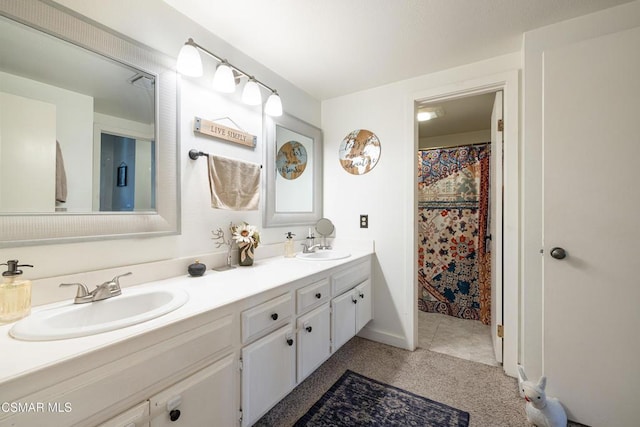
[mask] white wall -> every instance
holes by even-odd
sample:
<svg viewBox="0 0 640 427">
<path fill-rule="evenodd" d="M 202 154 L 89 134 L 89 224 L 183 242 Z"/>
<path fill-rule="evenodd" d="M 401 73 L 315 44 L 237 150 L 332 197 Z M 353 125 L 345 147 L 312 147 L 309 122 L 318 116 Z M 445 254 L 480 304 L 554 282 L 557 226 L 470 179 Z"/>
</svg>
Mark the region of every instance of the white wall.
<svg viewBox="0 0 640 427">
<path fill-rule="evenodd" d="M 66 170 L 67 184 L 68 191 L 67 202 L 61 205 L 69 211 L 76 212 L 91 212 L 91 191 L 92 149 L 93 131 L 92 124 L 94 102 L 92 97 L 22 77 L 6 73 L 0 73 L 3 91 L 17 95 L 50 103 L 56 106 L 56 137 L 60 144 Z M 55 208 L 55 200 L 52 199 L 50 212 Z"/>
<path fill-rule="evenodd" d="M 292 231 L 299 236 L 306 236 L 306 227 L 288 227 L 262 230 L 261 211 L 243 213 L 214 210 L 210 207 L 205 160 L 192 161 L 188 157 L 188 149 L 195 148 L 249 161 L 262 162 L 262 121 L 260 112 L 239 102 L 239 93 L 232 95 L 219 94 L 208 89 L 210 81 L 194 82 L 186 78 L 182 81 L 179 127 L 181 189 L 182 230 L 180 235 L 146 238 L 133 238 L 90 242 L 8 248 L 0 249 L 0 260 L 18 259 L 22 262 L 34 264 L 35 268 L 25 273 L 28 278 L 37 279 L 162 260 L 179 260 L 186 267 L 191 259 L 205 253 L 218 252 L 224 258 L 225 249 L 216 249 L 210 233 L 218 227 L 226 228 L 230 222 L 246 221 L 260 226 L 264 243 L 284 242 L 285 231 Z M 103 1 L 99 0 L 59 0 L 60 3 L 151 47 L 174 57 L 188 37 L 193 37 L 197 42 L 243 69 L 252 72 L 258 78 L 279 91 L 286 112 L 317 126 L 320 124 L 320 103 L 282 78 L 228 45 L 206 30 L 181 15 L 161 1 L 151 0 L 130 1 L 126 0 Z M 258 147 L 255 151 L 212 139 L 194 135 L 191 127 L 194 114 L 211 119 L 230 116 L 248 131 L 258 135 Z M 34 303 L 41 304 L 51 300 L 68 297 L 68 292 L 58 293 L 57 283 L 45 281 L 34 284 Z M 128 284 L 140 283 L 146 278 L 136 274 L 127 280 Z M 255 256 L 261 256 L 261 247 Z"/>
<path fill-rule="evenodd" d="M 56 139 L 56 105 L 8 93 L 0 92 L 0 212 L 38 212 L 53 213 L 55 208 Z"/>
<path fill-rule="evenodd" d="M 325 215 L 333 220 L 341 237 L 375 239 L 376 257 L 377 261 L 374 265 L 374 300 L 375 320 L 365 329 L 366 336 L 409 349 L 413 346 L 414 281 L 415 245 L 415 170 L 417 137 L 411 100 L 419 93 L 446 86 L 453 87 L 465 81 L 520 68 L 520 55 L 516 53 L 471 64 L 324 101 L 322 105 L 322 128 L 324 132 L 324 163 Z M 338 159 L 338 149 L 343 138 L 354 129 L 368 129 L 377 135 L 381 143 L 381 158 L 376 167 L 366 175 L 354 176 L 341 169 Z M 369 229 L 359 229 L 359 214 L 369 214 Z"/>
</svg>

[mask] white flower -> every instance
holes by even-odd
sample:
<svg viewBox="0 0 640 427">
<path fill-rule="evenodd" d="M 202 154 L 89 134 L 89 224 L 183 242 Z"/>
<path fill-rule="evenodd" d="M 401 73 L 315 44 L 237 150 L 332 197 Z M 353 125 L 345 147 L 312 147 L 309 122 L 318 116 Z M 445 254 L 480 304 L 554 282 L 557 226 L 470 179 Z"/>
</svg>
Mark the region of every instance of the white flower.
<svg viewBox="0 0 640 427">
<path fill-rule="evenodd" d="M 260 241 L 259 233 L 256 227 L 245 223 L 243 223 L 233 227 L 233 239 L 239 244 L 243 243 L 252 244 L 255 249 Z"/>
</svg>

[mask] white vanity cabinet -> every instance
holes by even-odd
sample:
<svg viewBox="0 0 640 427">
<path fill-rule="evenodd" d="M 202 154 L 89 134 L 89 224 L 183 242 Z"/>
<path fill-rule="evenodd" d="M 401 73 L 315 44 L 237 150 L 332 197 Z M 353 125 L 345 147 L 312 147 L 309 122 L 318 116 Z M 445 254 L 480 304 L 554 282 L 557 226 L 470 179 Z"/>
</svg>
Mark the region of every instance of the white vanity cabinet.
<svg viewBox="0 0 640 427">
<path fill-rule="evenodd" d="M 149 427 L 148 416 L 149 418 L 149 401 L 145 401 L 141 403 L 115 417 L 106 422 L 99 425 L 99 427 Z"/>
<path fill-rule="evenodd" d="M 232 426 L 237 424 L 239 418 L 237 397 L 238 393 L 235 377 L 237 373 L 236 360 L 233 353 L 150 398 L 151 421 L 149 427 L 170 427 Z"/>
<path fill-rule="evenodd" d="M 49 412 L 0 413 L 0 426 L 71 425 L 109 427 L 216 426 L 251 426 L 331 356 L 331 354 L 357 333 L 372 318 L 371 299 L 371 257 L 361 256 L 351 261 L 320 269 L 316 263 L 310 264 L 309 273 L 297 275 L 295 281 L 278 283 L 258 292 L 244 294 L 226 304 L 203 309 L 202 298 L 187 316 L 137 334 L 126 335 L 92 351 L 86 351 L 0 383 L 0 402 L 44 402 Z M 194 300 L 207 291 L 196 290 L 192 296 Z M 82 338 L 69 345 L 84 344 Z M 56 351 L 63 352 L 63 347 L 55 346 Z"/>
<path fill-rule="evenodd" d="M 297 377 L 298 383 L 302 382 L 305 378 L 330 357 L 331 353 L 330 328 L 330 305 L 326 303 L 303 316 L 299 317 L 297 321 L 298 339 L 298 346 Z"/>
<path fill-rule="evenodd" d="M 242 349 L 242 425 L 247 427 L 251 425 L 294 388 L 296 384 L 296 354 L 295 335 L 292 327 L 288 325 L 273 332 Z"/>
<path fill-rule="evenodd" d="M 242 349 L 241 367 L 242 399 L 242 426 L 250 426 L 256 421 L 276 403 L 294 388 L 296 381 L 296 338 L 294 329 L 291 322 L 294 309 L 291 291 L 243 311 L 241 315 L 242 329 L 242 341 L 245 345 Z"/>
<path fill-rule="evenodd" d="M 332 311 L 332 323 L 331 330 L 333 351 L 337 350 L 360 331 L 372 318 L 372 295 L 371 280 L 368 279 L 343 294 L 332 299 L 331 303 Z"/>
</svg>

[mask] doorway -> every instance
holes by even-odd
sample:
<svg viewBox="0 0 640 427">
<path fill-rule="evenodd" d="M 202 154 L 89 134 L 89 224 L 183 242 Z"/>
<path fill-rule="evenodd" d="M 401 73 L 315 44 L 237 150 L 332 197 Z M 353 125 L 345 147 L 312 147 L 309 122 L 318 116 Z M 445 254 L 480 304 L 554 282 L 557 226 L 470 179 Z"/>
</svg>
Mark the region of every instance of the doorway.
<svg viewBox="0 0 640 427">
<path fill-rule="evenodd" d="M 502 178 L 502 162 L 495 159 L 495 155 L 502 152 L 502 129 L 498 129 L 498 120 L 502 120 L 502 92 L 498 91 L 441 100 L 417 103 L 418 137 L 417 209 L 416 220 L 418 237 L 417 252 L 418 266 L 417 270 L 418 346 L 457 357 L 496 366 L 502 362 L 502 341 L 492 333 L 502 321 L 502 288 L 500 271 L 492 276 L 492 268 L 498 271 L 494 257 L 502 255 L 493 238 L 501 239 L 501 234 L 496 231 L 497 218 L 501 219 L 502 194 L 495 178 Z"/>
</svg>

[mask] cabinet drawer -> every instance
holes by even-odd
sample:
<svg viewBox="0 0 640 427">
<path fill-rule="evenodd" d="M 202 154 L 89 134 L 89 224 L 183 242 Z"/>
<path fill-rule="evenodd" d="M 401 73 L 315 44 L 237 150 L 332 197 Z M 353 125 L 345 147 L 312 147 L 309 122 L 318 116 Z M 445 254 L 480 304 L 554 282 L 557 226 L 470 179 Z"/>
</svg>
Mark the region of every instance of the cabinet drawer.
<svg viewBox="0 0 640 427">
<path fill-rule="evenodd" d="M 264 333 L 283 325 L 288 322 L 293 312 L 291 293 L 288 293 L 268 301 L 250 309 L 242 312 L 242 342 L 246 343 L 260 336 Z"/>
<path fill-rule="evenodd" d="M 333 295 L 336 296 L 351 288 L 369 278 L 371 274 L 371 265 L 370 261 L 366 261 L 366 262 L 359 264 L 332 276 L 332 287 Z"/>
<path fill-rule="evenodd" d="M 323 279 L 323 280 L 313 283 L 297 290 L 297 313 L 300 314 L 329 300 L 330 294 L 330 283 L 328 279 Z"/>
</svg>

